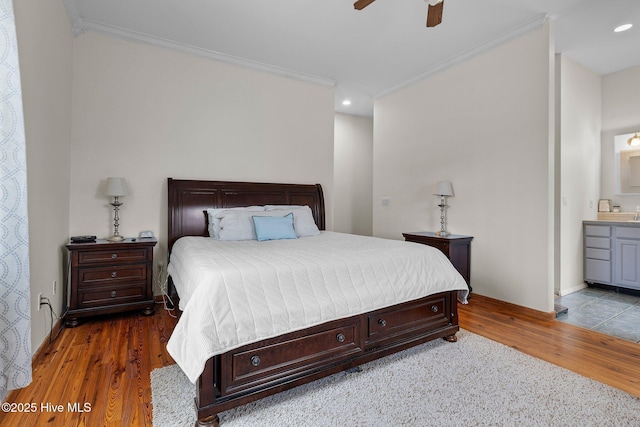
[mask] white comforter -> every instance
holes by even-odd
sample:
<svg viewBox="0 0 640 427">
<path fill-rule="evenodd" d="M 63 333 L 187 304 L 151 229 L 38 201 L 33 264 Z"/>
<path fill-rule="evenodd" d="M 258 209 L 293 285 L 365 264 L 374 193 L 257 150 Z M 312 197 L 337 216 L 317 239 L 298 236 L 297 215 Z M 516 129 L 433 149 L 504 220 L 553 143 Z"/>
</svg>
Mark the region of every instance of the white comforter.
<svg viewBox="0 0 640 427">
<path fill-rule="evenodd" d="M 249 343 L 327 322 L 449 290 L 460 290 L 459 299 L 466 304 L 467 284 L 445 256 L 437 249 L 414 243 L 322 231 L 321 235 L 293 240 L 259 241 L 220 241 L 205 237 L 183 237 L 174 244 L 168 269 L 178 292 L 183 313 L 167 345 L 168 351 L 192 382 L 196 381 L 209 358 Z"/>
</svg>

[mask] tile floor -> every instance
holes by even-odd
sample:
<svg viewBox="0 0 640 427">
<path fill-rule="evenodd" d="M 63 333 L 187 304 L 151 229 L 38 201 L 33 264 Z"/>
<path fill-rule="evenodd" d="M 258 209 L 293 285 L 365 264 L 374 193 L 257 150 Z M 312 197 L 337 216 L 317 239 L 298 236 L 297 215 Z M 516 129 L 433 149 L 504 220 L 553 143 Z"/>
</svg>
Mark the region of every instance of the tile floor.
<svg viewBox="0 0 640 427">
<path fill-rule="evenodd" d="M 594 287 L 589 287 L 561 297 L 556 297 L 555 303 L 568 308 L 568 313 L 557 316 L 557 320 L 578 326 L 590 329 L 621 338 L 640 343 L 640 296 L 617 292 L 613 290 Z"/>
</svg>

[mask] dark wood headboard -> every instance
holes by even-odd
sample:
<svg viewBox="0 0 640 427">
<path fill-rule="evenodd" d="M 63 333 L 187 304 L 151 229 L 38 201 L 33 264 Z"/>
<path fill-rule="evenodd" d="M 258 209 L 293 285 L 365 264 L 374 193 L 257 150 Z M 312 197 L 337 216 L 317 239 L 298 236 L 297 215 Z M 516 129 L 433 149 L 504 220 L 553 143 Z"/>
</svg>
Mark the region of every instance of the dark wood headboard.
<svg viewBox="0 0 640 427">
<path fill-rule="evenodd" d="M 211 208 L 237 207 L 244 206 L 273 204 L 284 205 L 308 205 L 311 209 L 317 225 L 320 230 L 325 230 L 325 213 L 323 193 L 321 185 L 262 183 L 218 181 L 186 180 L 179 180 L 168 177 L 168 246 L 169 254 L 175 241 L 179 238 L 185 236 L 208 236 L 206 209 Z"/>
</svg>

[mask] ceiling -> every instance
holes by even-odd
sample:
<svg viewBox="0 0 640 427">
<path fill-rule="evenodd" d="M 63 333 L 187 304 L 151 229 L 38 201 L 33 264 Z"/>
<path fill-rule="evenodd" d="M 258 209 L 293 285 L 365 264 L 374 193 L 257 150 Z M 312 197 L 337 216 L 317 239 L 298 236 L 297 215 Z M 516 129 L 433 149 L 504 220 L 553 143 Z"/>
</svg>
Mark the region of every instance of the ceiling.
<svg viewBox="0 0 640 427">
<path fill-rule="evenodd" d="M 373 115 L 373 99 L 541 26 L 547 19 L 551 19 L 556 50 L 599 74 L 607 74 L 640 64 L 640 0 L 445 0 L 442 25 L 426 29 L 426 0 L 378 0 L 361 11 L 355 11 L 351 0 L 64 0 L 76 34 L 86 31 L 97 31 L 128 39 L 176 49 L 334 87 L 336 111 L 360 115 Z M 636 24 L 630 31 L 614 33 L 612 28 L 627 22 Z M 342 106 L 343 99 L 351 99 L 351 106 Z"/>
</svg>

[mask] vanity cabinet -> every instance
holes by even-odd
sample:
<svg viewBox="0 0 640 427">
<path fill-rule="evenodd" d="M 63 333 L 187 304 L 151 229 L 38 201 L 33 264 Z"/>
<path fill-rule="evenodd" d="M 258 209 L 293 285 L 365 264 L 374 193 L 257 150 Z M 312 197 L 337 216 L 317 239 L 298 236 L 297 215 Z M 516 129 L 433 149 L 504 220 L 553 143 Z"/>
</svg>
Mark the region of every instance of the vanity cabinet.
<svg viewBox="0 0 640 427">
<path fill-rule="evenodd" d="M 630 223 L 604 223 L 596 221 L 585 221 L 583 225 L 584 247 L 584 280 L 588 283 L 596 283 L 616 286 L 640 290 L 640 224 Z"/>
<path fill-rule="evenodd" d="M 611 226 L 607 225 L 591 225 L 583 224 L 584 246 L 584 281 L 592 283 L 612 284 L 611 248 Z"/>
<path fill-rule="evenodd" d="M 614 267 L 615 271 L 616 283 L 619 286 L 635 289 L 640 289 L 640 227 L 615 227 L 615 246 L 614 250 L 615 256 L 615 262 Z"/>
</svg>

